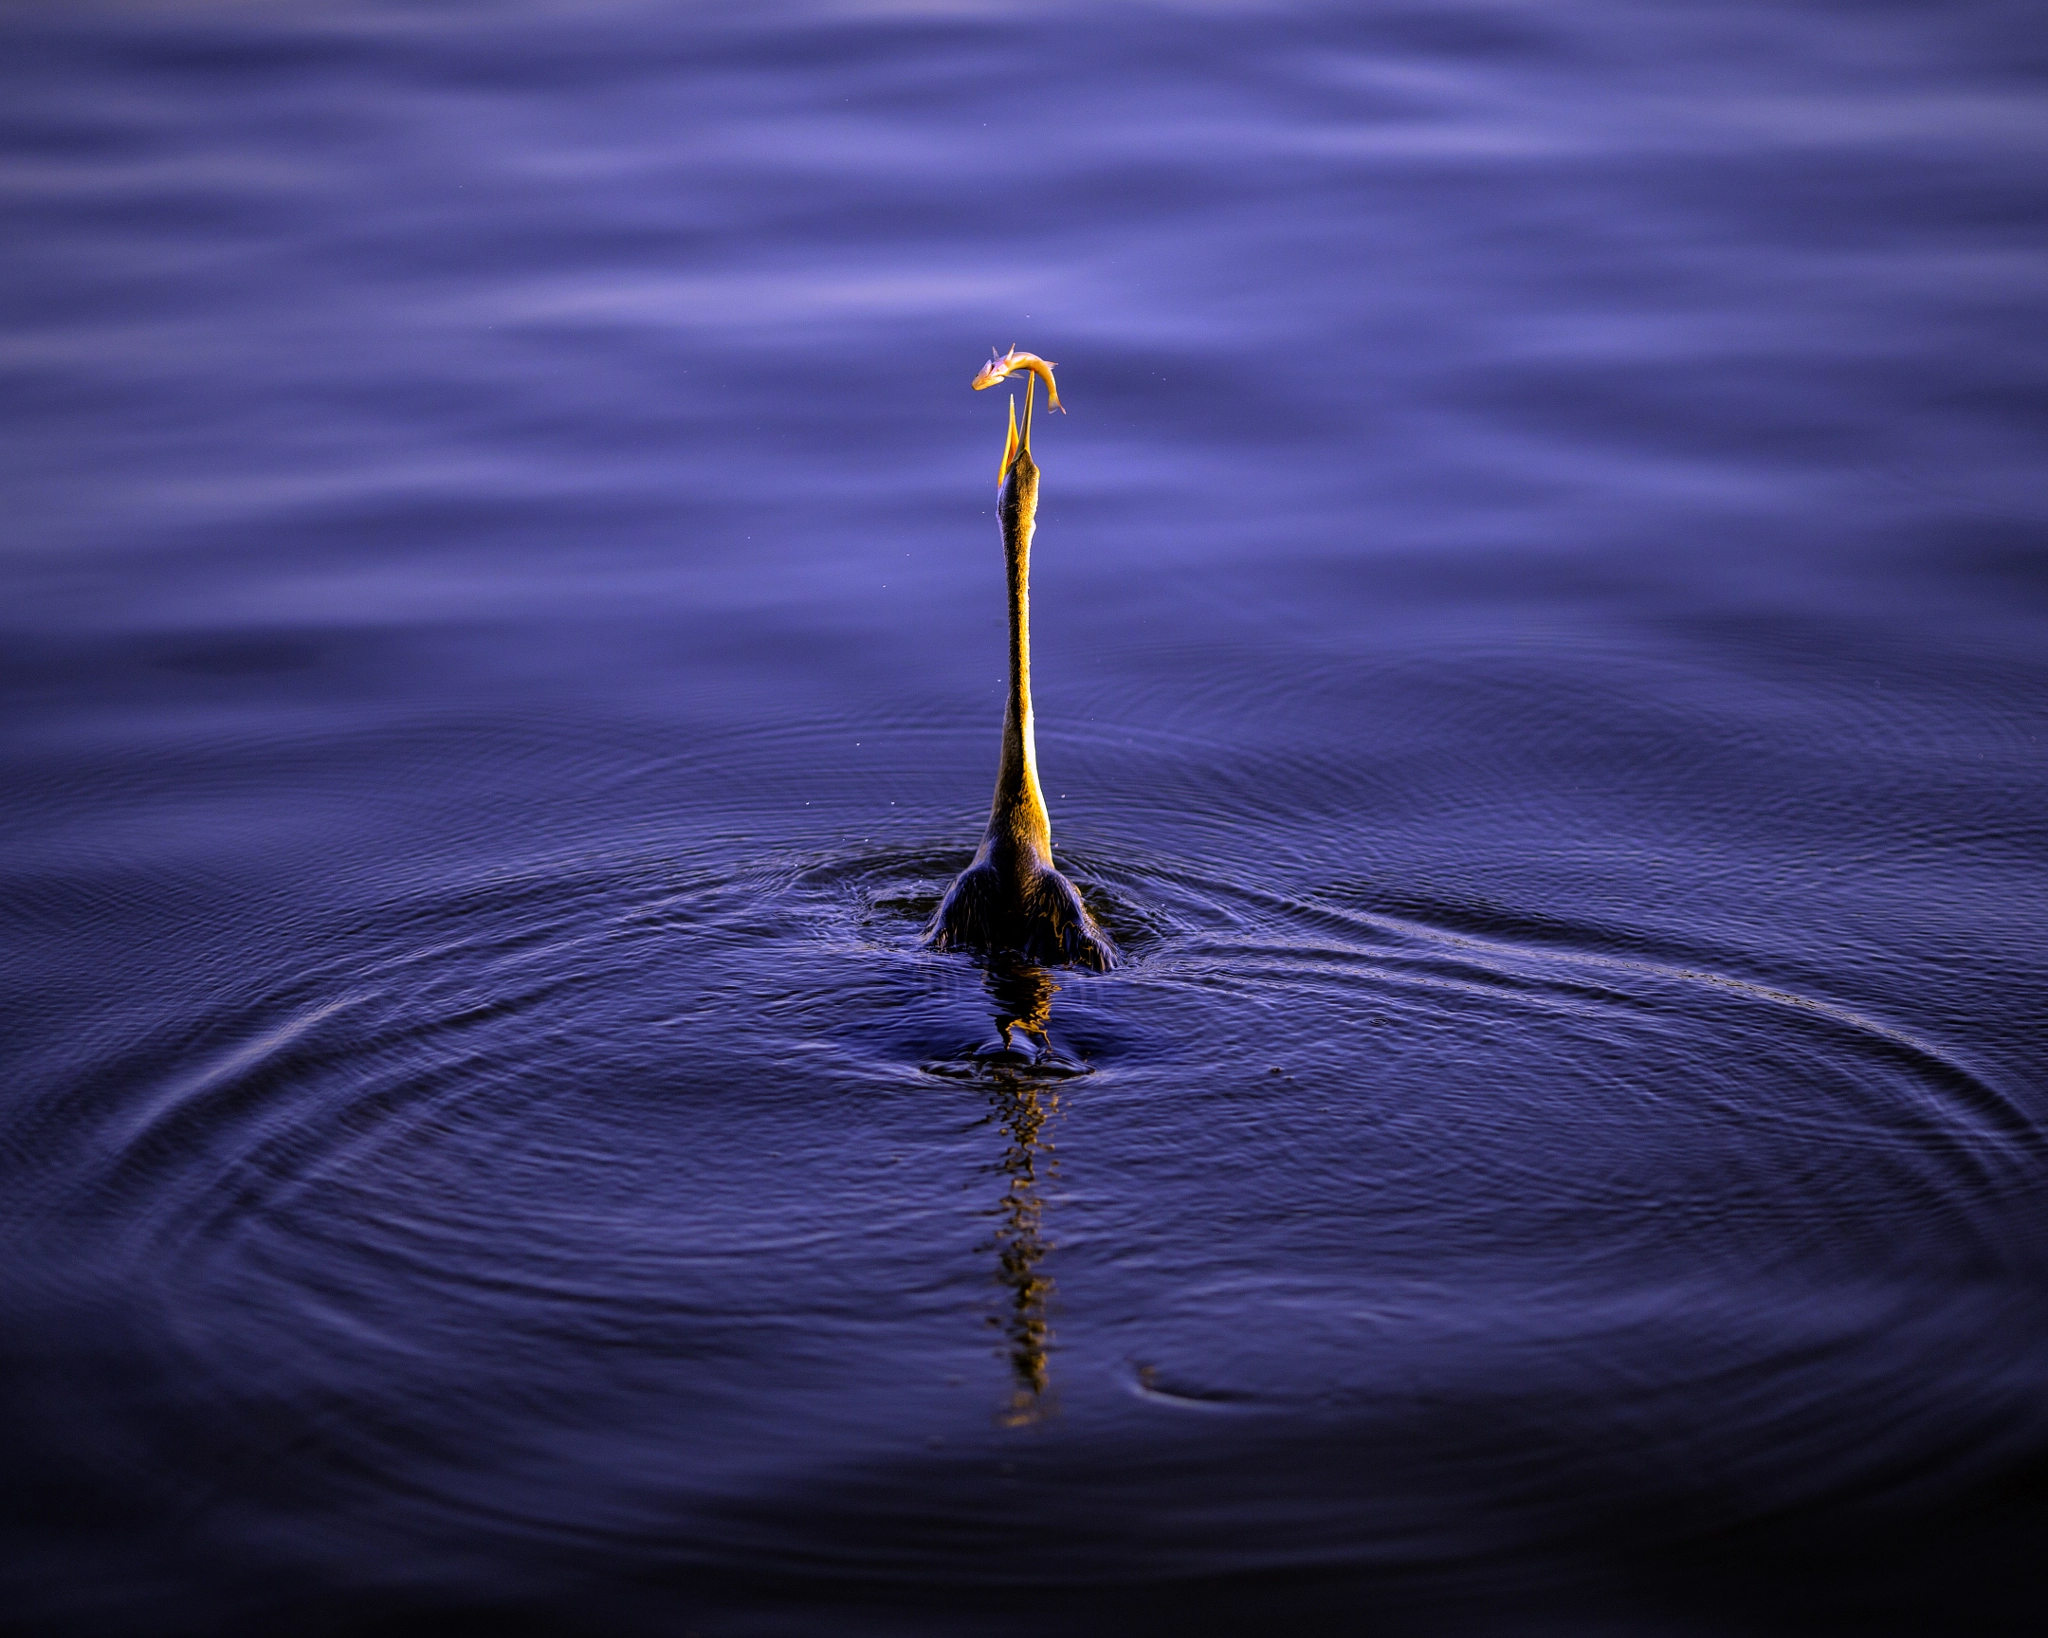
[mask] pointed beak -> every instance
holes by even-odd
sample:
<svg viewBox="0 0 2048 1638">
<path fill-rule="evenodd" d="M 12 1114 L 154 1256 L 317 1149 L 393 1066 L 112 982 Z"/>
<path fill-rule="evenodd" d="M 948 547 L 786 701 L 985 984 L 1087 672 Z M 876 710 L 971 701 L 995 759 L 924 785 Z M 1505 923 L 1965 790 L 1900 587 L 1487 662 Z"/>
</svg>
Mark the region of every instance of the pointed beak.
<svg viewBox="0 0 2048 1638">
<path fill-rule="evenodd" d="M 1009 399 L 1009 420 L 1007 437 L 999 468 L 998 483 L 999 490 L 1008 476 L 1012 464 L 1023 446 L 1019 433 L 1015 412 L 1014 393 Z"/>
</svg>

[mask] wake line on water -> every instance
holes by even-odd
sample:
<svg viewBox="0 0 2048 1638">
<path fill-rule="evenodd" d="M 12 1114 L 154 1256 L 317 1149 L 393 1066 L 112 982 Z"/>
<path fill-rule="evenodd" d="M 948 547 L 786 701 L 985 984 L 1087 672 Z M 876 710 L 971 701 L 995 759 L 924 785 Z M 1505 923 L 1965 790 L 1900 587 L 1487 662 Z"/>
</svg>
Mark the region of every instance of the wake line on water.
<svg viewBox="0 0 2048 1638">
<path fill-rule="evenodd" d="M 124 1160 L 133 1153 L 155 1132 L 218 1096 L 246 1083 L 250 1076 L 334 1015 L 360 1004 L 362 995 L 345 995 L 310 1008 L 221 1055 L 197 1070 L 177 1080 L 148 1102 L 121 1128 L 116 1147 Z"/>
<path fill-rule="evenodd" d="M 1959 1112 L 1934 1097 L 1928 1100 L 1940 1115 L 1971 1127 L 1973 1136 L 1997 1145 L 2023 1144 L 2032 1149 L 2043 1143 L 2043 1129 L 2006 1093 L 1950 1052 L 1882 1020 L 1828 1000 L 1705 969 L 1593 952 L 1545 947 L 1533 949 L 1385 915 L 1275 896 L 1275 902 L 1308 908 L 1399 937 L 1475 952 L 1506 961 L 1549 962 L 1621 972 L 1678 983 L 1712 987 L 1822 1017 L 1855 1035 L 1888 1043 L 1917 1068 L 1965 1096 L 1967 1107 Z"/>
</svg>

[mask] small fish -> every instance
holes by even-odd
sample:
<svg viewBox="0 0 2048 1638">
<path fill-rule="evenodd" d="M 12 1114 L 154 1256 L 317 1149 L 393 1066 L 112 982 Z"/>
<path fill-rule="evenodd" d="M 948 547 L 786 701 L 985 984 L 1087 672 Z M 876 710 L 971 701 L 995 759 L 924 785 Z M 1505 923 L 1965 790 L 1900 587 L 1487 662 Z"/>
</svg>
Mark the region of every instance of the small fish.
<svg viewBox="0 0 2048 1638">
<path fill-rule="evenodd" d="M 1057 365 L 1028 352 L 1019 352 L 1013 345 L 1007 354 L 996 356 L 983 365 L 971 383 L 973 390 L 980 391 L 1000 383 L 1016 372 L 1026 372 L 1042 380 L 1047 389 L 1049 408 L 1065 413 L 1059 401 L 1052 371 Z"/>
</svg>

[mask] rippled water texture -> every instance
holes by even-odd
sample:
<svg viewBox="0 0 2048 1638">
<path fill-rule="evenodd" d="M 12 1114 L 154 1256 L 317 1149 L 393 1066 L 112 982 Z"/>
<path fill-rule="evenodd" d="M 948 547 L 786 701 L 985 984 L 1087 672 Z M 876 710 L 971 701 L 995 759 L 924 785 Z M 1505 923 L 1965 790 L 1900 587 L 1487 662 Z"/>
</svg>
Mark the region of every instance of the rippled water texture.
<svg viewBox="0 0 2048 1638">
<path fill-rule="evenodd" d="M 8 1024 L 0 1102 L 5 1599 L 12 1629 L 47 1634 L 511 1634 L 2032 1632 L 2048 1503 L 2048 1208 L 2043 1195 L 2048 798 L 2048 35 L 2024 5 L 1178 6 L 84 3 L 0 17 L 0 410 L 7 505 L 0 877 Z M 1051 973 L 924 952 L 918 929 L 980 835 L 1001 722 L 1000 395 L 965 390 L 979 356 L 1013 341 L 1058 360 L 1069 416 L 1039 418 L 1036 705 L 1057 849 L 1128 957 L 1114 973 Z"/>
</svg>

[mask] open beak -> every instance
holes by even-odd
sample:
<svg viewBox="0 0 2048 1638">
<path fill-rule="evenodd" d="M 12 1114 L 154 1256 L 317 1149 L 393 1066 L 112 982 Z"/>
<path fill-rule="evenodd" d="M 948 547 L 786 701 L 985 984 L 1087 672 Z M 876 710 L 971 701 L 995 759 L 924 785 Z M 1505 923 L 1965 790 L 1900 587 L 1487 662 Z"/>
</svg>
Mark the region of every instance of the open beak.
<svg viewBox="0 0 2048 1638">
<path fill-rule="evenodd" d="M 1007 478 L 1014 459 L 1022 447 L 1015 412 L 1014 393 L 1009 399 L 1009 418 L 1007 438 L 999 467 L 998 480 L 999 490 Z"/>
<path fill-rule="evenodd" d="M 1008 432 L 999 471 L 998 484 L 999 490 L 1008 477 L 1018 453 L 1029 453 L 1032 416 L 1035 403 L 1035 376 L 1027 380 L 1027 407 L 1021 437 L 1015 412 L 1014 394 L 1010 396 Z"/>
</svg>

